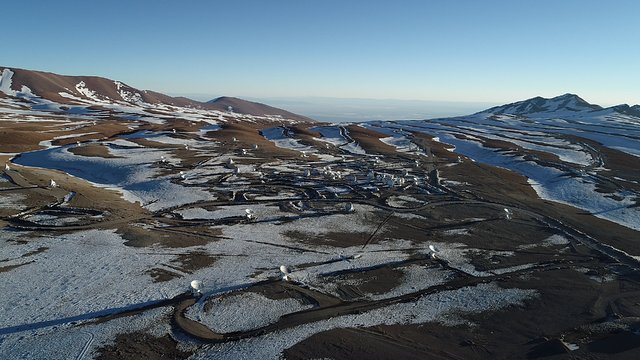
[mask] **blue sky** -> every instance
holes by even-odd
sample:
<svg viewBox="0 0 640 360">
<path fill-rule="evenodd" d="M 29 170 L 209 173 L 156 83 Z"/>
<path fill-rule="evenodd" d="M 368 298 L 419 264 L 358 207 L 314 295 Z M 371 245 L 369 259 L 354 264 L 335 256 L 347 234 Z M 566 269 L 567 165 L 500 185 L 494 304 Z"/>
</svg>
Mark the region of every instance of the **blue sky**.
<svg viewBox="0 0 640 360">
<path fill-rule="evenodd" d="M 571 92 L 597 104 L 640 103 L 640 20 L 640 1 L 547 0 L 527 1 L 452 1 L 299 0 L 209 1 L 85 1 L 7 1 L 1 7 L 3 32 L 0 65 L 49 71 L 71 75 L 96 75 L 121 80 L 135 87 L 175 94 L 187 94 L 202 97 L 224 95 L 264 98 L 271 97 L 325 97 L 493 103 L 506 103 L 539 95 L 549 97 Z"/>
</svg>

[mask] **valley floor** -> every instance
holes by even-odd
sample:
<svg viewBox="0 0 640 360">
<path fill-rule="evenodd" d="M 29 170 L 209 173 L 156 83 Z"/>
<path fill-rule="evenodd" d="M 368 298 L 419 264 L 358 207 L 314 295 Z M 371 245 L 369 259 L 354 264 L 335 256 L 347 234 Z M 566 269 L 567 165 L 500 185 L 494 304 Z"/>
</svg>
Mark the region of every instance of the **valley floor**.
<svg viewBox="0 0 640 360">
<path fill-rule="evenodd" d="M 640 177 L 637 171 L 638 127 L 618 128 L 605 136 L 599 131 L 544 130 L 548 125 L 511 118 L 369 123 L 337 125 L 255 119 L 189 120 L 179 117 L 153 123 L 136 120 L 92 122 L 85 119 L 45 121 L 14 118 L 0 121 L 0 163 L 8 164 L 0 180 L 0 351 L 7 358 L 189 359 L 244 358 L 359 358 L 382 359 L 537 358 L 545 356 L 570 356 L 576 358 L 636 358 L 640 353 Z M 200 279 L 204 285 L 198 297 L 190 294 L 189 283 Z"/>
</svg>

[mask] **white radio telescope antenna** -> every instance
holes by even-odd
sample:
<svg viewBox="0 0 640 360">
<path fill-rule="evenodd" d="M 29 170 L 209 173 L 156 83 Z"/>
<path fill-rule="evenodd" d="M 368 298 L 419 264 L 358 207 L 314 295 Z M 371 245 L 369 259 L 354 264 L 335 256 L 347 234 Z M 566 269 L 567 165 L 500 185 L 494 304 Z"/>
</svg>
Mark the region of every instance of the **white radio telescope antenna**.
<svg viewBox="0 0 640 360">
<path fill-rule="evenodd" d="M 190 282 L 190 288 L 193 296 L 199 296 L 202 294 L 203 282 L 199 280 L 194 280 Z"/>
<path fill-rule="evenodd" d="M 282 278 L 283 280 L 288 282 L 292 280 L 292 279 L 290 275 L 290 271 L 288 267 L 284 265 L 281 265 L 280 268 L 281 273 L 283 274 Z"/>
<path fill-rule="evenodd" d="M 434 259 L 436 258 L 436 254 L 439 253 L 440 250 L 433 245 L 429 245 L 428 247 L 430 251 L 429 255 Z"/>
<path fill-rule="evenodd" d="M 5 171 L 9 171 L 10 169 L 10 167 L 8 163 L 5 163 L 4 171 L 5 169 Z"/>
<path fill-rule="evenodd" d="M 255 212 L 251 209 L 245 209 L 245 219 L 249 221 L 253 221 L 256 219 Z"/>
<path fill-rule="evenodd" d="M 511 210 L 507 208 L 504 208 L 504 211 L 506 220 L 511 220 L 513 216 L 513 214 Z"/>
<path fill-rule="evenodd" d="M 345 205 L 345 210 L 347 213 L 351 213 L 355 212 L 355 207 L 354 209 L 353 203 L 350 202 Z"/>
<path fill-rule="evenodd" d="M 52 179 L 51 178 L 49 185 L 50 188 L 56 188 L 58 186 L 56 182 Z"/>
</svg>

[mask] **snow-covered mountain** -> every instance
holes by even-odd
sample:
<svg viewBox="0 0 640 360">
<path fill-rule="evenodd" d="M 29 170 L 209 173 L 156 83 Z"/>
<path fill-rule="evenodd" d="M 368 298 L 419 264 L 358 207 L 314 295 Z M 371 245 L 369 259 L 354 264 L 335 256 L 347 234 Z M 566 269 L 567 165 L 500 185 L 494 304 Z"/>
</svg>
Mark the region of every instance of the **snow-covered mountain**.
<svg viewBox="0 0 640 360">
<path fill-rule="evenodd" d="M 273 120 L 284 119 L 298 121 L 314 121 L 309 118 L 267 105 L 235 98 L 224 97 L 205 102 L 201 102 L 182 97 L 173 97 L 149 90 L 139 90 L 122 82 L 95 76 L 68 76 L 45 72 L 4 67 L 0 66 L 0 110 L 10 108 L 15 110 L 37 112 L 49 112 L 57 114 L 68 114 L 100 117 L 111 117 L 128 119 L 138 118 L 142 120 L 168 116 L 173 112 L 179 115 L 183 113 L 196 113 L 203 115 L 242 118 L 242 115 Z"/>
<path fill-rule="evenodd" d="M 565 94 L 560 96 L 549 98 L 537 97 L 504 105 L 493 107 L 477 114 L 484 115 L 513 115 L 531 117 L 548 117 L 552 116 L 561 117 L 571 117 L 580 116 L 601 115 L 615 113 L 640 117 L 640 105 L 631 106 L 624 104 L 606 108 L 593 104 L 589 103 L 575 94 Z"/>
</svg>

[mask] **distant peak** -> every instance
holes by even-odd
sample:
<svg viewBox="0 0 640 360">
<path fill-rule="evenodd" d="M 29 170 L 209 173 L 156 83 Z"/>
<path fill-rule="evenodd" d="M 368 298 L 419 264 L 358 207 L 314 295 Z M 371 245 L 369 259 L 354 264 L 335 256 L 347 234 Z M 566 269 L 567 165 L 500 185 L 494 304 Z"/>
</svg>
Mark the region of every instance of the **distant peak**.
<svg viewBox="0 0 640 360">
<path fill-rule="evenodd" d="M 218 102 L 236 100 L 240 100 L 239 98 L 227 96 L 221 96 L 214 99 L 207 101 L 209 103 L 214 103 Z"/>
<path fill-rule="evenodd" d="M 577 95 L 570 93 L 565 94 L 551 98 L 544 98 L 539 96 L 522 101 L 495 107 L 486 110 L 481 113 L 503 114 L 522 115 L 529 115 L 541 113 L 574 112 L 574 113 L 583 112 L 588 112 L 602 109 L 600 106 L 589 103 Z"/>
<path fill-rule="evenodd" d="M 581 98 L 577 95 L 572 93 L 565 93 L 565 94 L 555 97 L 556 98 Z"/>
<path fill-rule="evenodd" d="M 574 100 L 585 103 L 585 104 L 589 104 L 589 103 L 579 96 L 575 94 L 569 93 L 565 93 L 565 94 L 549 99 L 550 100 Z"/>
</svg>

